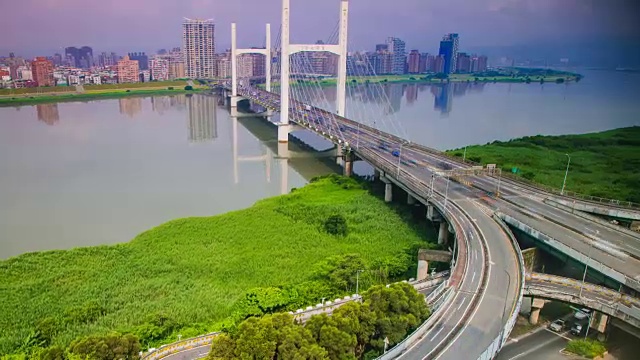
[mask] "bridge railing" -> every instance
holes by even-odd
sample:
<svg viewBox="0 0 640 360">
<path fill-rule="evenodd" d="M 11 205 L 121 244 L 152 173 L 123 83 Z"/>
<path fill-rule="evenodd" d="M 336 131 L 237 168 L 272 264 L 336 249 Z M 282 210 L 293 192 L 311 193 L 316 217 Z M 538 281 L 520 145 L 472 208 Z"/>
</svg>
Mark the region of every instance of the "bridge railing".
<svg viewBox="0 0 640 360">
<path fill-rule="evenodd" d="M 493 340 L 489 347 L 477 358 L 480 360 L 489 360 L 494 358 L 507 341 L 509 336 L 515 325 L 521 308 L 524 293 L 525 277 L 525 265 L 523 256 L 520 247 L 512 233 L 508 230 L 508 226 L 501 219 L 498 214 L 494 214 L 493 217 L 496 222 L 502 227 L 509 236 L 513 249 L 517 256 L 519 268 L 519 288 L 517 297 L 509 318 L 499 336 Z"/>
<path fill-rule="evenodd" d="M 619 312 L 625 316 L 632 317 L 640 321 L 640 299 L 619 292 L 608 288 L 574 279 L 554 275 L 538 273 L 527 273 L 526 278 L 527 282 L 535 282 L 544 284 L 559 285 L 564 288 L 574 290 L 562 292 L 575 297 L 575 292 L 582 288 L 582 296 L 593 302 L 597 300 L 587 298 L 589 294 L 596 294 L 608 300 L 608 304 L 602 304 Z M 622 305 L 620 308 L 616 305 Z M 624 319 L 623 315 L 619 316 Z M 553 291 L 551 288 L 549 291 Z"/>
</svg>

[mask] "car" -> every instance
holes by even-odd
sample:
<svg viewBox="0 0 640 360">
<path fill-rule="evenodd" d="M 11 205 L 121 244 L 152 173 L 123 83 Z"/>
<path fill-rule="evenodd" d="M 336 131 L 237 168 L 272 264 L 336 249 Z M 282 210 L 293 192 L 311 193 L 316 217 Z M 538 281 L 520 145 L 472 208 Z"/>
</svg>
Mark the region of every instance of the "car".
<svg viewBox="0 0 640 360">
<path fill-rule="evenodd" d="M 395 149 L 392 151 L 392 155 L 395 157 L 399 157 L 400 155 L 400 154 L 399 150 Z"/>
<path fill-rule="evenodd" d="M 574 316 L 576 320 L 582 320 L 590 316 L 591 312 L 591 310 L 589 309 L 583 308 L 578 311 L 577 310 Z"/>
<path fill-rule="evenodd" d="M 570 332 L 574 335 L 578 336 L 582 335 L 583 329 L 584 328 L 582 324 L 578 323 L 575 323 L 571 329 Z"/>
<path fill-rule="evenodd" d="M 565 325 L 565 321 L 561 319 L 558 319 L 549 324 L 549 328 L 554 331 L 556 332 L 560 332 L 564 329 Z"/>
</svg>

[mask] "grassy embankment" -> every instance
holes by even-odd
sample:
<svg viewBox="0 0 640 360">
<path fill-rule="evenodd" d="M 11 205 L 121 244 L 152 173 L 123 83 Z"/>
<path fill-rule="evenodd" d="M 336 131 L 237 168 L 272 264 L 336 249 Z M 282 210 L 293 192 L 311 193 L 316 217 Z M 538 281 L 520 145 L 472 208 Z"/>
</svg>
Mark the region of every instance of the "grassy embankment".
<svg viewBox="0 0 640 360">
<path fill-rule="evenodd" d="M 186 93 L 204 90 L 206 86 L 194 84 L 193 90 L 185 90 L 185 86 L 189 85 L 184 81 L 176 80 L 173 81 L 121 84 L 85 85 L 84 88 L 85 92 L 81 93 L 76 92 L 75 86 L 69 87 L 52 87 L 9 89 L 0 89 L 0 106 L 16 106 L 68 101 L 84 101 L 133 96 L 168 95 Z"/>
<path fill-rule="evenodd" d="M 446 80 L 442 74 L 432 74 L 428 75 L 422 74 L 389 75 L 369 76 L 355 77 L 351 76 L 346 79 L 349 84 L 376 83 L 402 83 L 435 84 L 465 82 L 490 83 L 552 83 L 578 81 L 582 77 L 579 74 L 548 69 L 518 68 L 511 68 L 498 71 L 489 71 L 480 73 L 464 74 L 451 74 L 446 77 Z M 297 80 L 293 85 L 300 84 L 300 85 L 312 83 L 322 86 L 336 86 L 337 78 L 325 78 L 317 80 Z M 277 86 L 277 81 L 273 86 Z"/>
<path fill-rule="evenodd" d="M 558 189 L 562 186 L 568 159 L 565 154 L 572 156 L 565 190 L 583 194 L 640 203 L 640 171 L 640 126 L 635 126 L 601 132 L 578 135 L 548 136 L 531 136 L 503 142 L 497 141 L 483 145 L 467 146 L 466 156 L 468 160 L 484 164 L 495 163 L 506 172 L 511 172 L 513 167 L 518 167 L 518 175 L 522 178 L 539 184 Z M 457 149 L 446 152 L 452 155 L 462 157 L 465 149 Z"/>
<path fill-rule="evenodd" d="M 408 278 L 408 269 L 415 268 L 415 256 L 419 247 L 428 248 L 424 226 L 408 219 L 409 215 L 390 209 L 382 200 L 372 195 L 354 180 L 333 176 L 312 183 L 288 195 L 262 200 L 250 208 L 212 217 L 188 218 L 171 221 L 141 234 L 129 243 L 26 254 L 0 262 L 0 298 L 4 300 L 0 310 L 0 354 L 28 352 L 38 346 L 68 345 L 74 338 L 113 331 L 131 332 L 139 336 L 144 347 L 174 341 L 179 333 L 185 338 L 221 328 L 231 315 L 241 311 L 240 317 L 266 308 L 279 311 L 293 310 L 354 291 L 355 273 L 349 266 L 362 266 L 370 271 L 360 274 L 360 291 L 375 283 L 386 283 L 394 278 Z M 325 220 L 336 213 L 346 219 L 348 233 L 344 236 L 334 236 L 325 231 Z M 349 258 L 343 254 L 356 254 Z"/>
</svg>

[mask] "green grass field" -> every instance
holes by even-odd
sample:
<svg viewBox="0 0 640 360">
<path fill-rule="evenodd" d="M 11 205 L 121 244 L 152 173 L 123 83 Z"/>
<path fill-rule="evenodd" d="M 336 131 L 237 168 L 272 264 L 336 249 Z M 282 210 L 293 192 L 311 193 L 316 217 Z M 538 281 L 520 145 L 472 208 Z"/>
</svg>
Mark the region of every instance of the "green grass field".
<svg viewBox="0 0 640 360">
<path fill-rule="evenodd" d="M 148 88 L 165 88 L 171 86 L 177 88 L 187 86 L 187 80 L 172 80 L 170 81 L 165 81 L 137 83 L 110 84 L 90 85 L 85 85 L 83 86 L 86 91 L 99 90 L 137 89 Z M 27 95 L 37 95 L 45 93 L 54 93 L 75 92 L 76 90 L 75 86 L 56 86 L 54 87 L 41 87 L 31 88 L 9 89 L 0 89 L 0 96 Z"/>
<path fill-rule="evenodd" d="M 483 163 L 495 163 L 505 171 L 511 172 L 513 166 L 519 169 L 518 174 L 524 178 L 559 190 L 562 186 L 568 159 L 565 154 L 572 156 L 565 190 L 583 194 L 640 203 L 640 170 L 640 127 L 636 126 L 595 133 L 576 135 L 550 136 L 538 136 L 526 137 L 503 142 L 496 141 L 485 145 L 467 146 L 466 159 Z M 462 157 L 464 149 L 448 150 L 449 154 Z"/>
<path fill-rule="evenodd" d="M 141 234 L 129 243 L 26 254 L 0 262 L 0 354 L 27 352 L 29 347 L 19 349 L 35 331 L 38 323 L 47 318 L 54 319 L 56 324 L 51 344 L 68 345 L 75 337 L 106 333 L 112 330 L 127 331 L 148 323 L 150 317 L 171 319 L 177 330 L 161 342 L 174 340 L 178 332 L 185 338 L 219 328 L 222 320 L 231 315 L 234 304 L 249 290 L 256 287 L 283 287 L 312 280 L 318 264 L 333 255 L 358 254 L 367 265 L 386 263 L 400 263 L 404 270 L 414 265 L 417 247 L 428 247 L 426 231 L 409 218 L 392 209 L 353 180 L 334 176 L 314 182 L 288 195 L 262 200 L 250 208 L 212 217 L 188 218 L 171 221 Z M 341 214 L 347 221 L 349 233 L 343 237 L 332 236 L 323 230 L 324 219 L 334 214 Z M 324 294 L 316 294 L 311 301 L 308 305 L 316 304 Z M 361 290 L 367 286 L 361 274 Z"/>
<path fill-rule="evenodd" d="M 189 91 L 184 90 L 184 87 L 179 87 L 172 90 L 167 88 L 157 89 L 148 89 L 143 88 L 130 90 L 131 91 L 123 90 L 108 89 L 102 90 L 94 90 L 90 92 L 80 94 L 74 93 L 50 94 L 28 97 L 23 96 L 12 98 L 8 97 L 0 98 L 0 107 L 30 105 L 46 103 L 84 101 L 99 100 L 104 99 L 137 96 L 146 96 L 161 95 L 182 94 L 202 90 L 197 88 L 193 90 Z"/>
</svg>

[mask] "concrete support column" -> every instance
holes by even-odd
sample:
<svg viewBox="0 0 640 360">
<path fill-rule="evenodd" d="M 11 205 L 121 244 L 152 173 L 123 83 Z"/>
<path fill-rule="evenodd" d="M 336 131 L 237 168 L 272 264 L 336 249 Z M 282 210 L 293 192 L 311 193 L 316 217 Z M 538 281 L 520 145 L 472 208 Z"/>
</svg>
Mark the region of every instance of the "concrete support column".
<svg viewBox="0 0 640 360">
<path fill-rule="evenodd" d="M 447 243 L 449 231 L 448 230 L 448 224 L 444 221 L 440 223 L 439 227 L 438 240 L 438 244 L 443 245 Z"/>
<path fill-rule="evenodd" d="M 237 108 L 238 104 L 238 103 L 241 99 L 241 97 L 239 96 L 233 96 L 233 94 L 230 98 L 230 107 L 233 108 Z"/>
<path fill-rule="evenodd" d="M 418 264 L 416 280 L 419 281 L 423 280 L 428 277 L 429 274 L 428 261 L 418 259 Z"/>
<path fill-rule="evenodd" d="M 593 328 L 597 330 L 600 333 L 605 333 L 609 317 L 605 314 L 601 313 L 597 313 L 598 317 L 597 321 L 595 321 L 591 324 L 593 324 Z"/>
<path fill-rule="evenodd" d="M 546 302 L 545 300 L 536 298 L 532 298 L 531 306 L 531 310 L 530 314 L 529 319 L 530 324 L 535 325 L 539 324 L 538 323 L 540 312 Z"/>
<path fill-rule="evenodd" d="M 529 323 L 532 325 L 537 325 L 538 323 L 540 311 L 542 309 L 532 307 L 531 312 L 529 318 Z"/>
<path fill-rule="evenodd" d="M 341 165 L 342 165 L 343 157 L 343 150 L 340 145 L 336 145 L 336 164 Z"/>
<path fill-rule="evenodd" d="M 388 203 L 392 201 L 393 191 L 392 183 L 386 178 L 384 177 L 379 178 L 385 183 L 385 202 L 387 202 Z"/>
<path fill-rule="evenodd" d="M 428 204 L 427 207 L 427 212 L 426 216 L 429 221 L 433 221 L 435 217 L 435 210 L 433 205 L 432 204 Z"/>
<path fill-rule="evenodd" d="M 381 173 L 378 169 L 374 169 L 374 172 L 373 173 L 374 179 L 379 179 L 381 177 Z"/>
<path fill-rule="evenodd" d="M 289 134 L 291 130 L 291 128 L 289 124 L 279 124 L 278 127 L 278 142 L 281 143 L 286 143 L 288 142 Z"/>
<path fill-rule="evenodd" d="M 408 193 L 407 196 L 407 204 L 410 205 L 414 205 L 416 202 L 416 198 L 412 196 L 412 195 Z"/>
<path fill-rule="evenodd" d="M 353 166 L 354 158 L 353 153 L 350 152 L 344 156 L 343 173 L 343 175 L 348 177 L 352 176 L 353 172 Z"/>
</svg>

